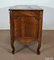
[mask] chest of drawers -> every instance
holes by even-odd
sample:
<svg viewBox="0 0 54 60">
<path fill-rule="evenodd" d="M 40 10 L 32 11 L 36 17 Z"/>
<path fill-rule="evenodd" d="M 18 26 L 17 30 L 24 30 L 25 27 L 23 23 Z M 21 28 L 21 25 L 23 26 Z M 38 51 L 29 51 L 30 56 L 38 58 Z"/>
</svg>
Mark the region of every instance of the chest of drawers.
<svg viewBox="0 0 54 60">
<path fill-rule="evenodd" d="M 14 45 L 14 41 L 16 41 L 24 43 L 29 43 L 34 41 L 37 40 L 38 44 L 37 50 L 37 54 L 40 54 L 41 41 L 42 35 L 42 22 L 43 14 L 43 10 L 38 7 L 39 6 L 29 5 L 17 5 L 19 6 L 14 6 L 9 9 L 10 13 L 10 28 L 11 42 L 11 46 L 13 50 L 12 53 L 16 52 L 15 51 Z"/>
</svg>

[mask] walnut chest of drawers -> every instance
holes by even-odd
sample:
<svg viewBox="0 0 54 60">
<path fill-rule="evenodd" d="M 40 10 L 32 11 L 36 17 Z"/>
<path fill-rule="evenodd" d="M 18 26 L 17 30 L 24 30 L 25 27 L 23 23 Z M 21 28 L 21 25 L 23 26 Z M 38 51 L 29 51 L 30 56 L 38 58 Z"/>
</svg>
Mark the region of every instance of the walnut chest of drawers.
<svg viewBox="0 0 54 60">
<path fill-rule="evenodd" d="M 14 6 L 9 9 L 10 13 L 10 28 L 11 42 L 11 46 L 13 50 L 12 53 L 16 52 L 15 51 L 14 45 L 14 41 L 18 40 L 16 41 L 24 43 L 29 43 L 35 41 L 39 42 L 38 43 L 37 52 L 37 54 L 40 54 L 41 41 L 42 35 L 42 21 L 43 15 L 43 11 L 40 7 L 33 5 L 17 5 L 19 6 Z"/>
</svg>

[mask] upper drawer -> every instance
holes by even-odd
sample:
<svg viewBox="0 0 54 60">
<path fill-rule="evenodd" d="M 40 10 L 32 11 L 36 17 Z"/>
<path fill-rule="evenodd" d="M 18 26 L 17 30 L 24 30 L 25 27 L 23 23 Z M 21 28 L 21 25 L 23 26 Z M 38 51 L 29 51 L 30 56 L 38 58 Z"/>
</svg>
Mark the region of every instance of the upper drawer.
<svg viewBox="0 0 54 60">
<path fill-rule="evenodd" d="M 21 11 L 12 11 L 12 13 L 14 17 L 21 16 L 34 16 L 38 17 L 40 15 L 40 11 L 32 11 L 34 10 L 30 11 L 25 10 Z"/>
</svg>

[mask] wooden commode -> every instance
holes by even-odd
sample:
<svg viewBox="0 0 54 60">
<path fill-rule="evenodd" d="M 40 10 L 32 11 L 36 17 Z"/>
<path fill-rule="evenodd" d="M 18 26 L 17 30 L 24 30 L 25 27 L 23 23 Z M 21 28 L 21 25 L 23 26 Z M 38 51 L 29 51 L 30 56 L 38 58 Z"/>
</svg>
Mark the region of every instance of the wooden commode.
<svg viewBox="0 0 54 60">
<path fill-rule="evenodd" d="M 30 43 L 34 41 L 37 41 L 38 42 L 37 53 L 38 54 L 40 54 L 41 41 L 42 37 L 42 23 L 43 13 L 43 9 L 42 9 L 39 7 L 35 5 L 17 5 L 15 6 L 14 6 L 9 9 L 10 13 L 10 28 L 11 42 L 11 46 L 13 50 L 12 51 L 13 55 L 15 52 L 14 41 L 17 41 L 23 43 Z"/>
</svg>

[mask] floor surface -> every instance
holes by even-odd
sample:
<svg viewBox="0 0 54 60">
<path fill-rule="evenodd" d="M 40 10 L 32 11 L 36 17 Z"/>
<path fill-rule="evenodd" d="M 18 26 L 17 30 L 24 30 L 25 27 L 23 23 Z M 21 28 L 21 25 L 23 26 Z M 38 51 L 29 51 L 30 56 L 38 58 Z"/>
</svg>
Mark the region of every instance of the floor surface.
<svg viewBox="0 0 54 60">
<path fill-rule="evenodd" d="M 2 30 L 4 31 L 0 30 L 0 60 L 54 60 L 54 31 L 43 31 L 43 32 L 42 36 L 43 34 L 42 39 L 42 45 L 41 50 L 40 48 L 41 54 L 39 55 L 37 55 L 35 51 L 36 51 L 37 47 L 37 42 L 36 42 L 29 44 L 28 44 L 31 49 L 31 50 L 28 48 L 26 48 L 22 49 L 23 46 L 24 45 L 18 42 L 15 42 L 14 44 L 16 49 L 16 53 L 13 55 L 11 52 L 12 48 L 11 50 L 10 40 L 11 42 L 10 37 L 10 31 L 6 30 Z"/>
</svg>

